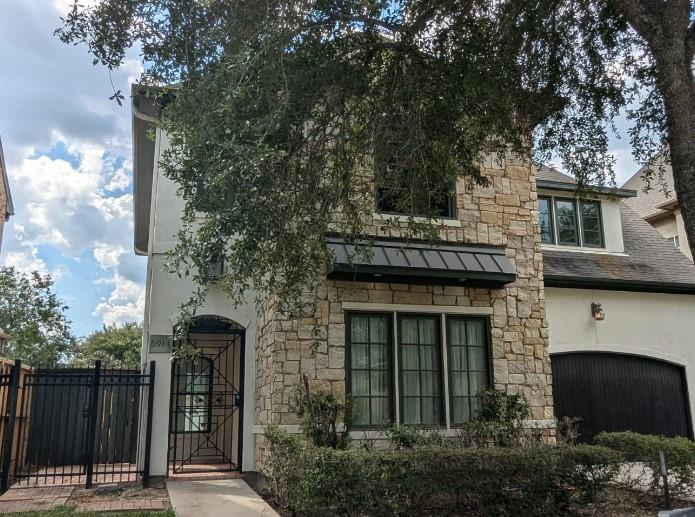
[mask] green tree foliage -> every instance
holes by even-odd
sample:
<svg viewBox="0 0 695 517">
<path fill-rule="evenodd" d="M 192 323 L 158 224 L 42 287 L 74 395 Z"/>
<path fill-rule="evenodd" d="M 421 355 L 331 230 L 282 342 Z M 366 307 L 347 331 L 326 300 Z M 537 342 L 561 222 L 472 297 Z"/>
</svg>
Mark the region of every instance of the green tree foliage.
<svg viewBox="0 0 695 517">
<path fill-rule="evenodd" d="M 4 351 L 5 356 L 14 359 L 21 359 L 31 365 L 51 365 L 65 361 L 74 353 L 75 339 L 70 330 L 70 322 L 67 318 L 65 312 L 68 308 L 53 292 L 53 281 L 50 275 L 36 272 L 24 274 L 11 267 L 1 267 L 0 272 L 0 326 L 11 338 Z"/>
<path fill-rule="evenodd" d="M 186 206 L 183 229 L 170 266 L 181 274 L 193 274 L 202 285 L 208 262 L 223 254 L 228 263 L 219 285 L 237 302 L 250 287 L 262 294 L 275 294 L 280 310 L 300 306 L 301 293 L 331 256 L 321 238 L 328 232 L 339 232 L 352 241 L 365 237 L 365 225 L 374 208 L 373 177 L 395 207 L 412 215 L 435 216 L 434 203 L 457 178 L 466 177 L 469 183 L 486 183 L 479 166 L 481 156 L 511 151 L 541 160 L 555 154 L 582 184 L 613 184 L 613 160 L 607 148 L 614 118 L 625 109 L 634 123 L 630 136 L 637 158 L 645 161 L 668 139 L 678 191 L 690 235 L 695 236 L 695 186 L 688 198 L 684 179 L 695 185 L 695 102 L 691 66 L 695 43 L 690 0 L 605 0 L 272 0 L 265 2 L 214 0 L 101 0 L 90 6 L 75 6 L 56 33 L 66 43 L 86 43 L 95 61 L 113 69 L 123 62 L 127 48 L 138 44 L 146 67 L 141 82 L 152 86 L 162 108 L 161 124 L 172 144 L 160 162 L 167 176 L 178 182 Z M 410 218 L 411 235 L 434 238 L 437 231 Z M 690 103 L 669 102 L 680 95 Z"/>
<path fill-rule="evenodd" d="M 93 366 L 96 360 L 102 360 L 107 367 L 124 368 L 136 368 L 140 366 L 140 356 L 143 331 L 142 324 L 131 322 L 120 325 L 104 325 L 102 329 L 93 332 L 78 344 L 76 355 L 72 363 L 78 366 Z"/>
</svg>

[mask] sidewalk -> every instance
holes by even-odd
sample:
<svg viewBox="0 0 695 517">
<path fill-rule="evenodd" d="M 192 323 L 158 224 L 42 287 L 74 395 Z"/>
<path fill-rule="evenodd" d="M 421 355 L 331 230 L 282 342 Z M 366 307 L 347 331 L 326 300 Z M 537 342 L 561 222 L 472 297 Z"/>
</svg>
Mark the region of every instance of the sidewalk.
<svg viewBox="0 0 695 517">
<path fill-rule="evenodd" d="M 186 481 L 174 481 L 166 482 L 170 500 L 177 517 L 216 517 L 222 515 L 227 515 L 235 517 L 280 517 L 243 479 L 226 479 L 222 480 Z"/>
</svg>

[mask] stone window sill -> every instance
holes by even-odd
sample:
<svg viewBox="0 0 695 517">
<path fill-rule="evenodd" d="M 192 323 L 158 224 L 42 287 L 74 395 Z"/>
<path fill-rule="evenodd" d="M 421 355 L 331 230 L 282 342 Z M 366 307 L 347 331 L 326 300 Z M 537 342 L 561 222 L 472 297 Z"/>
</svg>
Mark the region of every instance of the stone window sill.
<svg viewBox="0 0 695 517">
<path fill-rule="evenodd" d="M 435 218 L 431 219 L 424 217 L 413 217 L 412 220 L 418 223 L 427 223 L 438 226 L 442 226 L 458 228 L 462 227 L 462 223 L 460 220 L 451 218 Z M 374 221 L 392 221 L 408 223 L 411 219 L 409 216 L 404 215 L 386 214 L 375 212 L 371 215 Z"/>
</svg>

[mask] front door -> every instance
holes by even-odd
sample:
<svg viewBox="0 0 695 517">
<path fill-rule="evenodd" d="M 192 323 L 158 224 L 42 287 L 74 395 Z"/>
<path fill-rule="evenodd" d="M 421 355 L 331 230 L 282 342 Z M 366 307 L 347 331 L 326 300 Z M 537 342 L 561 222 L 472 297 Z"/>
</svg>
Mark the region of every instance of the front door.
<svg viewBox="0 0 695 517">
<path fill-rule="evenodd" d="M 243 331 L 228 333 L 193 333 L 189 335 L 189 343 L 198 352 L 194 357 L 175 359 L 172 365 L 171 400 L 169 450 L 170 467 L 173 473 L 241 470 L 241 439 L 243 392 Z"/>
</svg>

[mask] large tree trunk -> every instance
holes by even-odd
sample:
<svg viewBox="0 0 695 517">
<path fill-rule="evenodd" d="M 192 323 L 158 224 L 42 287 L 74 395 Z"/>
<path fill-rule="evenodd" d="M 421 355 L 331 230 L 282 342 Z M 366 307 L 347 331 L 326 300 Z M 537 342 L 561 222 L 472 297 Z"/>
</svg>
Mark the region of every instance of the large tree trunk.
<svg viewBox="0 0 695 517">
<path fill-rule="evenodd" d="M 690 249 L 695 257 L 695 93 L 690 65 L 685 63 L 682 48 L 679 56 L 674 52 L 664 52 L 663 56 L 657 58 L 658 68 L 658 86 L 664 97 L 666 110 L 670 152 L 676 195 L 680 205 Z"/>
<path fill-rule="evenodd" d="M 668 139 L 676 196 L 680 205 L 690 248 L 695 257 L 695 84 L 693 80 L 692 64 L 695 53 L 695 28 L 691 22 L 691 0 L 669 0 L 661 3 L 650 0 L 613 0 L 614 5 L 626 18 L 633 29 L 645 40 L 655 62 L 657 86 L 664 99 Z"/>
</svg>

